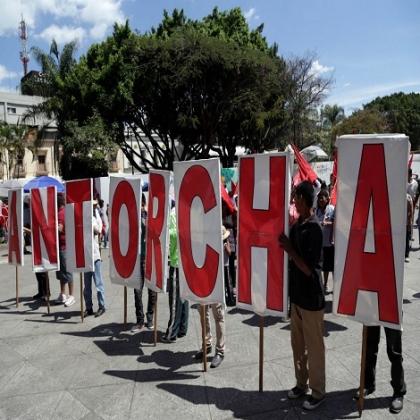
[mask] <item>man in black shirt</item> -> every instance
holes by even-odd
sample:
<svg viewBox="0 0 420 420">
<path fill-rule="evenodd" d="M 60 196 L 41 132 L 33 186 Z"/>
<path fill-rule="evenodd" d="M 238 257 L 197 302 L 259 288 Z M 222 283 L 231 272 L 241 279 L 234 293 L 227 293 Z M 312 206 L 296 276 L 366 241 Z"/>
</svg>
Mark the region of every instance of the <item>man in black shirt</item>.
<svg viewBox="0 0 420 420">
<path fill-rule="evenodd" d="M 322 267 L 322 248 L 323 240 L 322 229 L 313 211 L 314 189 L 311 183 L 306 180 L 297 185 L 294 201 L 300 217 L 293 225 L 290 231 L 290 239 L 283 234 L 279 236 L 280 245 L 289 255 L 289 293 L 291 305 L 291 343 L 293 352 L 296 382 L 296 386 L 289 391 L 287 396 L 291 399 L 295 399 L 307 393 L 310 387 L 313 392 L 303 404 L 303 408 L 313 410 L 325 401 L 325 351 L 323 335 L 324 331 L 324 317 L 325 301 L 322 283 L 321 271 Z"/>
</svg>

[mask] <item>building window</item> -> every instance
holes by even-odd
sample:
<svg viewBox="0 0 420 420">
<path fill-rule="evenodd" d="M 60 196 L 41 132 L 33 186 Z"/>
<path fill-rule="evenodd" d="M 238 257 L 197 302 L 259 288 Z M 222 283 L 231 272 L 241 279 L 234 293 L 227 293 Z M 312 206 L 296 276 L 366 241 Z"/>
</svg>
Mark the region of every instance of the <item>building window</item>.
<svg viewBox="0 0 420 420">
<path fill-rule="evenodd" d="M 46 155 L 37 155 L 38 165 L 38 172 L 45 172 L 47 171 L 46 166 Z"/>
<path fill-rule="evenodd" d="M 7 113 L 10 114 L 16 114 L 16 108 L 14 107 L 7 107 Z"/>
</svg>

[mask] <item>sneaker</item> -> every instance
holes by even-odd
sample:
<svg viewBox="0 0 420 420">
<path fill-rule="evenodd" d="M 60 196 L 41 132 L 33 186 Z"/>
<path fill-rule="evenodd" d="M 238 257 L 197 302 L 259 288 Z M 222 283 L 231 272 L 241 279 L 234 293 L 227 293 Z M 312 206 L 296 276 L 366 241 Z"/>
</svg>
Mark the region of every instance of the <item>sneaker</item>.
<svg viewBox="0 0 420 420">
<path fill-rule="evenodd" d="M 396 396 L 394 395 L 389 408 L 391 413 L 399 413 L 403 408 L 403 401 L 404 397 L 402 396 Z"/>
<path fill-rule="evenodd" d="M 203 359 L 203 351 L 201 348 L 194 356 L 194 357 L 196 360 L 200 360 Z M 212 347 L 211 345 L 206 347 L 206 355 L 210 354 L 212 351 Z"/>
<path fill-rule="evenodd" d="M 144 326 L 144 324 L 142 323 L 138 323 L 136 324 L 131 328 L 131 332 L 137 332 L 141 330 Z"/>
<path fill-rule="evenodd" d="M 86 309 L 84 312 L 84 317 L 90 316 L 93 315 L 93 310 L 91 307 L 90 309 Z"/>
<path fill-rule="evenodd" d="M 161 341 L 165 343 L 175 343 L 177 339 L 175 338 L 171 338 L 166 335 L 164 335 L 161 337 Z"/>
<path fill-rule="evenodd" d="M 224 356 L 220 354 L 216 353 L 216 354 L 213 359 L 210 366 L 212 368 L 217 368 L 222 362 L 224 358 Z"/>
<path fill-rule="evenodd" d="M 308 392 L 308 388 L 307 390 L 303 390 L 296 386 L 295 387 L 288 391 L 287 395 L 289 399 L 296 399 L 305 394 Z"/>
<path fill-rule="evenodd" d="M 289 323 L 290 321 L 290 317 L 288 316 L 286 317 L 280 317 L 280 319 L 279 319 L 281 323 Z"/>
<path fill-rule="evenodd" d="M 71 306 L 75 303 L 75 299 L 74 297 L 70 295 L 67 300 L 66 300 L 64 304 L 66 307 L 70 307 Z"/>
<path fill-rule="evenodd" d="M 59 294 L 58 298 L 55 301 L 55 303 L 60 304 L 62 304 L 66 302 L 67 298 L 68 297 L 64 294 Z"/>
<path fill-rule="evenodd" d="M 105 313 L 106 311 L 106 309 L 104 308 L 99 308 L 97 312 L 95 313 L 95 317 L 99 317 Z"/>
<path fill-rule="evenodd" d="M 317 399 L 311 396 L 309 396 L 307 400 L 303 403 L 302 407 L 305 409 L 309 410 L 313 410 L 315 409 L 324 402 L 325 402 L 325 396 L 320 399 Z"/>
<path fill-rule="evenodd" d="M 154 325 L 153 320 L 149 320 L 148 322 L 147 320 L 146 327 L 149 330 L 154 330 Z"/>
<path fill-rule="evenodd" d="M 410 261 L 408 257 L 407 257 L 404 259 L 406 260 L 404 261 L 408 263 Z"/>
<path fill-rule="evenodd" d="M 365 397 L 375 392 L 375 387 L 368 387 L 370 388 L 365 388 L 363 392 L 363 397 Z M 360 395 L 360 390 L 357 390 L 357 391 L 354 396 L 353 399 L 358 400 Z"/>
</svg>

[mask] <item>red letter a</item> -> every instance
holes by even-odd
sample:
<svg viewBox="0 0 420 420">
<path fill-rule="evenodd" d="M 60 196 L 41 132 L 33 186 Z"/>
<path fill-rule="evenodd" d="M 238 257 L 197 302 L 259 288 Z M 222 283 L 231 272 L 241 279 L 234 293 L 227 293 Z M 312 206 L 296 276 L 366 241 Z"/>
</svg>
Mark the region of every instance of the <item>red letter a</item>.
<svg viewBox="0 0 420 420">
<path fill-rule="evenodd" d="M 399 318 L 397 298 L 391 225 L 384 148 L 382 144 L 370 144 L 363 147 L 361 161 L 349 238 L 349 242 L 343 276 L 340 297 L 337 312 L 341 314 L 355 315 L 358 291 L 362 290 L 377 293 L 378 299 L 379 319 L 384 322 L 399 324 Z M 375 253 L 365 252 L 366 233 L 370 208 L 372 206 L 374 231 Z"/>
</svg>

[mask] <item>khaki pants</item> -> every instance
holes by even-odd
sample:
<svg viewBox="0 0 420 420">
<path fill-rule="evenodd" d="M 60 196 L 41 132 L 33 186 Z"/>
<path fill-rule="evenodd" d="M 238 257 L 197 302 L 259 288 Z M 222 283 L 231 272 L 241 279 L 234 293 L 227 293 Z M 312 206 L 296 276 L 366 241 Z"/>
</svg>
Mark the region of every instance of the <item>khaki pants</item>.
<svg viewBox="0 0 420 420">
<path fill-rule="evenodd" d="M 291 342 L 294 360 L 296 384 L 300 389 L 304 390 L 308 389 L 308 382 L 314 398 L 320 399 L 325 396 L 325 350 L 323 334 L 324 332 L 324 310 L 316 311 L 311 311 L 305 310 L 292 303 L 291 306 Z"/>
<path fill-rule="evenodd" d="M 213 315 L 215 320 L 216 332 L 216 353 L 224 357 L 226 344 L 225 332 L 224 309 L 222 303 L 214 303 L 216 304 L 206 305 L 205 309 L 206 325 L 206 346 L 210 346 L 212 343 L 212 337 L 210 325 L 210 305 L 212 309 Z M 201 324 L 202 322 L 202 315 L 203 317 L 202 305 L 197 305 L 200 315 Z"/>
</svg>

